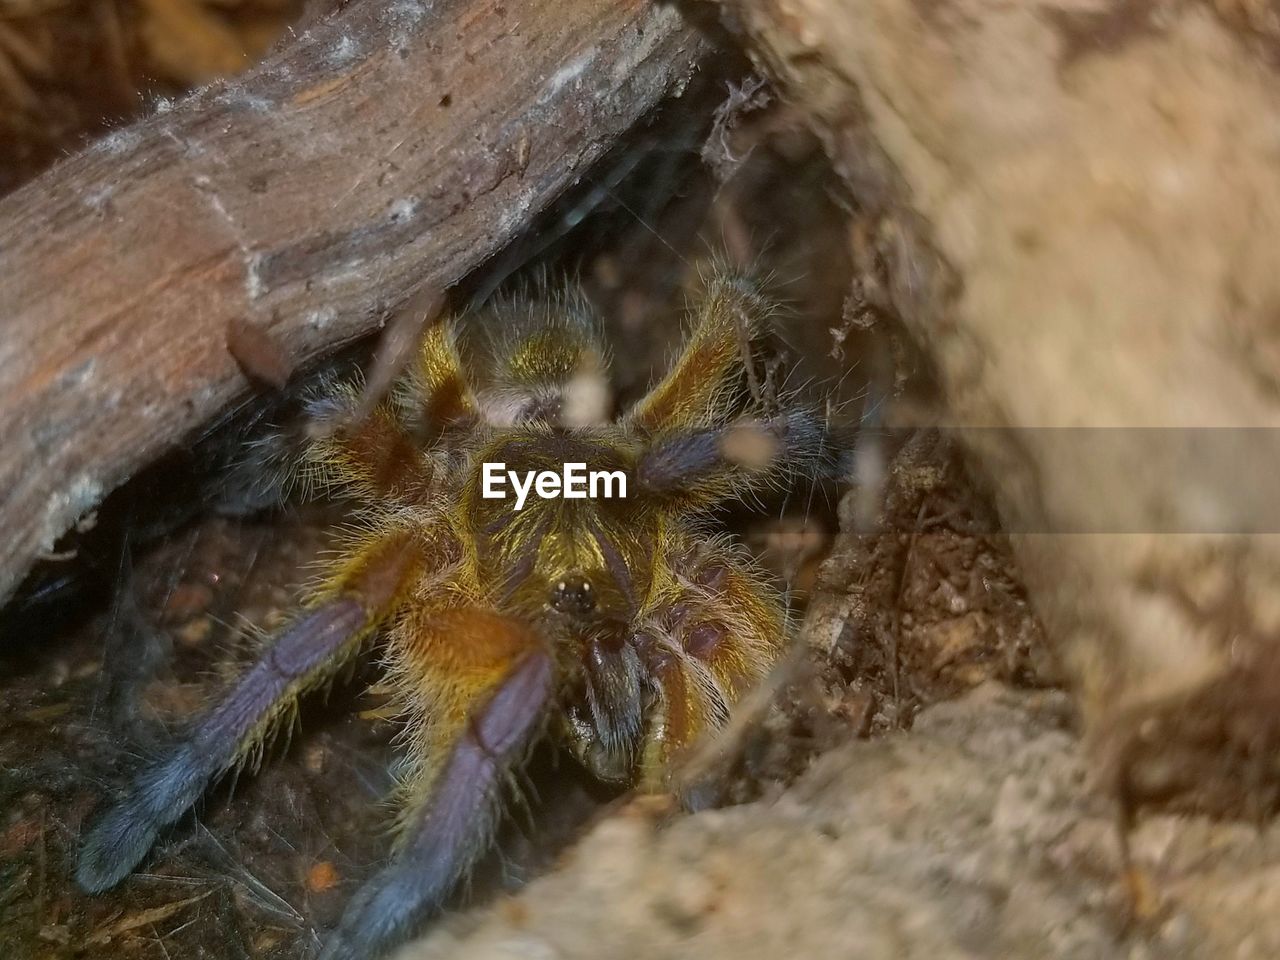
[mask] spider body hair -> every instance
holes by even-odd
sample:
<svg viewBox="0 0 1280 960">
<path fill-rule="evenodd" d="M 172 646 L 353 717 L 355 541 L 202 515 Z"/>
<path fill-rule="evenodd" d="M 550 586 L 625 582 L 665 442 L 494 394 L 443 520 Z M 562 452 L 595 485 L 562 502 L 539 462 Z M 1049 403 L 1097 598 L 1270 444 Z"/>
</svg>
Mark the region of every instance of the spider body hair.
<svg viewBox="0 0 1280 960">
<path fill-rule="evenodd" d="M 564 422 L 570 384 L 582 369 L 602 369 L 606 355 L 594 320 L 580 294 L 498 302 L 474 320 L 491 333 L 466 332 L 467 319 L 436 324 L 425 333 L 417 361 L 388 398 L 357 423 L 358 386 L 336 388 L 311 408 L 325 424 L 308 449 L 302 469 L 312 491 L 349 496 L 358 507 L 359 526 L 293 620 L 184 743 L 136 776 L 125 795 L 94 823 L 84 841 L 76 878 L 84 889 L 97 893 L 120 881 L 215 778 L 252 758 L 300 696 L 328 682 L 379 634 L 385 635 L 384 663 L 402 709 L 407 762 L 398 795 L 398 837 L 393 858 L 353 899 L 322 958 L 373 958 L 404 937 L 451 892 L 490 841 L 505 791 L 534 742 L 549 738 L 568 748 L 595 776 L 652 790 L 672 789 L 685 751 L 726 722 L 733 705 L 765 676 L 784 651 L 790 625 L 780 595 L 729 539 L 709 533 L 709 510 L 768 486 L 843 471 L 846 455 L 817 415 L 786 403 L 767 411 L 747 388 L 752 351 L 769 324 L 773 306 L 748 277 L 720 271 L 695 303 L 685 348 L 650 392 L 615 421 L 581 425 Z M 624 498 L 529 499 L 522 509 L 483 494 L 482 466 L 498 462 L 529 475 L 577 461 L 621 474 L 630 482 Z M 763 442 L 763 456 L 735 456 L 728 441 L 744 430 Z"/>
</svg>

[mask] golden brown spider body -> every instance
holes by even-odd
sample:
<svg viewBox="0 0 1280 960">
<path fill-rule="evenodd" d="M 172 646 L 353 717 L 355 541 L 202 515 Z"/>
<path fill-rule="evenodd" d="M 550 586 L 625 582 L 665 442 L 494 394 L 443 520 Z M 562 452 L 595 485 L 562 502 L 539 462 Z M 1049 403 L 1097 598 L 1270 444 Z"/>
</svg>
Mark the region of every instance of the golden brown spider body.
<svg viewBox="0 0 1280 960">
<path fill-rule="evenodd" d="M 212 779 L 251 757 L 304 692 L 325 684 L 378 633 L 386 634 L 386 667 L 402 697 L 410 764 L 400 793 L 400 841 L 395 858 L 356 895 L 323 956 L 371 957 L 399 939 L 447 894 L 488 843 L 506 779 L 540 735 L 562 741 L 598 777 L 664 790 L 684 749 L 725 722 L 733 704 L 769 670 L 784 648 L 787 626 L 781 597 L 726 540 L 707 534 L 707 508 L 796 475 L 817 475 L 839 463 L 817 418 L 798 410 L 764 416 L 744 390 L 749 347 L 764 329 L 771 307 L 747 279 L 721 273 L 709 281 L 683 351 L 668 374 L 615 423 L 569 423 L 576 376 L 603 367 L 603 351 L 585 306 L 573 297 L 501 305 L 480 316 L 474 328 L 492 334 L 489 343 L 467 348 L 463 325 L 451 321 L 429 329 L 414 368 L 389 398 L 358 424 L 348 422 L 359 396 L 353 386 L 316 404 L 313 413 L 333 427 L 306 455 L 307 473 L 316 484 L 354 498 L 362 526 L 295 618 L 186 741 L 138 776 L 127 794 L 98 820 L 86 838 L 76 875 L 81 886 L 95 893 L 119 882 L 145 855 L 159 832 L 192 805 Z M 724 437 L 744 424 L 767 440 L 773 453 L 762 462 L 738 463 L 725 456 Z M 569 463 L 600 473 L 602 490 L 570 491 Z M 525 498 L 495 496 L 499 474 L 525 486 Z M 550 483 L 533 490 L 535 475 L 564 474 L 560 488 Z"/>
</svg>

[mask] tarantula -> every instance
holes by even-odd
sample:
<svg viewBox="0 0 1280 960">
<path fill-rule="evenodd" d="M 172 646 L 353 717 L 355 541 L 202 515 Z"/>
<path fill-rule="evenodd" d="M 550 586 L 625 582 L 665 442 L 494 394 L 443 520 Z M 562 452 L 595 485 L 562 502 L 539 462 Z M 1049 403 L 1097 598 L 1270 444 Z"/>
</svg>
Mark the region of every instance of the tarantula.
<svg viewBox="0 0 1280 960">
<path fill-rule="evenodd" d="M 356 894 L 321 955 L 332 960 L 373 956 L 397 942 L 446 897 L 489 843 L 502 803 L 502 786 L 541 736 L 562 742 L 598 777 L 656 791 L 671 788 L 681 756 L 696 739 L 724 724 L 732 705 L 775 664 L 785 643 L 788 622 L 779 594 L 725 538 L 709 533 L 708 511 L 768 485 L 839 471 L 841 458 L 821 418 L 801 408 L 769 411 L 747 390 L 748 370 L 774 308 L 749 279 L 722 270 L 706 281 L 684 348 L 665 377 L 615 422 L 581 426 L 565 422 L 571 384 L 582 369 L 603 369 L 604 352 L 595 320 L 578 294 L 491 307 L 478 328 L 451 321 L 430 327 L 412 369 L 371 416 L 352 423 L 360 392 L 354 384 L 313 404 L 312 414 L 331 426 L 309 445 L 303 470 L 323 487 L 354 497 L 363 527 L 263 655 L 181 743 L 140 773 L 88 831 L 78 863 L 77 881 L 88 893 L 119 883 L 145 856 L 161 830 L 190 809 L 211 781 L 256 755 L 302 694 L 326 684 L 382 631 L 387 670 L 403 700 L 408 760 L 399 795 L 398 843 L 393 859 Z M 484 494 L 482 475 L 486 462 L 528 472 L 580 463 L 624 475 L 627 496 L 613 499 L 529 497 L 522 506 Z M 767 457 L 729 457 L 724 439 L 744 427 L 767 441 Z M 468 350 L 467 330 L 489 333 L 488 345 Z"/>
</svg>

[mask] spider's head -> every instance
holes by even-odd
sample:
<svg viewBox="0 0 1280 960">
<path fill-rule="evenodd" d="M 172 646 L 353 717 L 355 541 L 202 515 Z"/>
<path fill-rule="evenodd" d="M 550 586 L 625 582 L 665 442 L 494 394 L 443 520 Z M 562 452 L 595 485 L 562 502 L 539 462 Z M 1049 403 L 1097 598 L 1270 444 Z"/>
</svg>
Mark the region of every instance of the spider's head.
<svg viewBox="0 0 1280 960">
<path fill-rule="evenodd" d="M 639 497 L 635 484 L 635 461 L 619 432 L 606 428 L 582 434 L 535 423 L 503 432 L 477 456 L 467 494 L 479 570 L 488 590 L 503 605 L 554 625 L 557 633 L 581 636 L 599 631 L 606 624 L 632 620 L 650 577 L 652 547 L 659 534 L 660 517 Z"/>
</svg>

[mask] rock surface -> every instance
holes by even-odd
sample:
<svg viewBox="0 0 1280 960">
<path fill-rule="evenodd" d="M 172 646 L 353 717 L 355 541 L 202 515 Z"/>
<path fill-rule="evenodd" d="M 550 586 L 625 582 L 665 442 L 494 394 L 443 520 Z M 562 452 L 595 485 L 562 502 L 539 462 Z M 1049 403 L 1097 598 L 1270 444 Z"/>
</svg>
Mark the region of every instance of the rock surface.
<svg viewBox="0 0 1280 960">
<path fill-rule="evenodd" d="M 775 799 L 663 822 L 643 800 L 602 822 L 567 855 L 560 868 L 492 907 L 450 919 L 398 955 L 400 960 L 497 960 L 501 958 L 703 958 L 850 957 L 883 960 L 996 957 L 1056 958 L 1265 957 L 1280 952 L 1280 832 L 1192 818 L 1155 817 L 1143 822 L 1131 838 L 1139 895 L 1136 902 L 1125 891 L 1113 806 L 1090 789 L 1067 698 L 1059 693 L 1017 693 L 990 683 L 963 699 L 925 709 L 910 733 L 848 745 L 821 756 L 798 782 Z"/>
<path fill-rule="evenodd" d="M 901 317 L 933 364 L 947 399 L 945 422 L 959 426 L 992 486 L 1031 595 L 1079 695 L 1084 723 L 1121 794 L 1137 802 L 1183 796 L 1189 807 L 1252 815 L 1280 807 L 1280 780 L 1271 758 L 1280 742 L 1276 690 L 1280 689 L 1280 548 L 1273 479 L 1280 461 L 1276 321 L 1280 282 L 1271 253 L 1280 238 L 1280 195 L 1276 174 L 1280 90 L 1273 43 L 1229 3 L 958 0 L 724 0 L 724 20 L 820 133 L 861 218 L 854 235 L 872 307 Z"/>
</svg>

